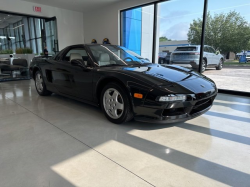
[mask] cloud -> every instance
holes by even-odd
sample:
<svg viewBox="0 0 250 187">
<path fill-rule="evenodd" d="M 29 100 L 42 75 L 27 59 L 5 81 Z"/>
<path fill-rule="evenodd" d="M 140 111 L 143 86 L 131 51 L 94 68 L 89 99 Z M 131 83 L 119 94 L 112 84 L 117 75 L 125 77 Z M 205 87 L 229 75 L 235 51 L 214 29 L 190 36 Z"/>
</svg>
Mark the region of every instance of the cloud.
<svg viewBox="0 0 250 187">
<path fill-rule="evenodd" d="M 172 26 L 171 27 L 164 30 L 165 29 L 161 28 L 160 35 L 161 36 L 165 36 L 170 39 L 173 40 L 187 40 L 187 35 L 189 28 L 189 23 L 183 22 L 181 23 L 179 23 Z"/>
<path fill-rule="evenodd" d="M 177 22 L 175 21 L 178 20 L 188 15 L 190 15 L 190 11 L 177 11 L 179 10 L 176 11 L 164 12 L 161 13 L 161 11 L 159 16 L 160 20 L 160 23 L 165 23 L 169 22 L 169 23 L 173 22 Z"/>
</svg>

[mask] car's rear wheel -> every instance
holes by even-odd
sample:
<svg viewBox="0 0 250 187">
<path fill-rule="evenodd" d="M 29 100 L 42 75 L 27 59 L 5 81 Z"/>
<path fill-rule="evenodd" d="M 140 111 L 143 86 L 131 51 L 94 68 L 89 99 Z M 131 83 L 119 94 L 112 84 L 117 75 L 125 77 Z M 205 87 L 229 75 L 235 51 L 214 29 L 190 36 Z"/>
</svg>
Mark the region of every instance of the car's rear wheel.
<svg viewBox="0 0 250 187">
<path fill-rule="evenodd" d="M 52 92 L 48 91 L 46 88 L 46 86 L 43 79 L 42 75 L 40 71 L 37 71 L 35 75 L 35 83 L 36 89 L 39 95 L 43 96 L 47 96 L 52 94 Z"/>
<path fill-rule="evenodd" d="M 220 61 L 218 65 L 217 67 L 216 65 L 216 70 L 221 70 L 223 67 L 223 60 L 221 58 Z"/>
<path fill-rule="evenodd" d="M 118 124 L 119 124 L 130 121 L 133 117 L 133 115 L 131 105 L 129 101 L 128 95 L 126 93 L 125 89 L 117 84 L 118 83 L 110 83 L 102 90 L 100 102 L 103 110 L 107 119 L 112 122 Z"/>
</svg>

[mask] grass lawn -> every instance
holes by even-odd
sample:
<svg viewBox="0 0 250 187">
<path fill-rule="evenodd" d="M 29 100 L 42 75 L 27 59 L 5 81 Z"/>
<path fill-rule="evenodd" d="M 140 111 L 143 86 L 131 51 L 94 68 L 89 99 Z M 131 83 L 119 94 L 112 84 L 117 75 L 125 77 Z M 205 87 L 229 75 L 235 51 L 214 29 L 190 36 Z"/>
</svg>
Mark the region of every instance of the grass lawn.
<svg viewBox="0 0 250 187">
<path fill-rule="evenodd" d="M 224 62 L 224 66 L 250 66 L 250 62 L 244 63 L 239 63 L 239 61 L 237 60 L 230 60 L 232 61 L 228 61 Z"/>
</svg>

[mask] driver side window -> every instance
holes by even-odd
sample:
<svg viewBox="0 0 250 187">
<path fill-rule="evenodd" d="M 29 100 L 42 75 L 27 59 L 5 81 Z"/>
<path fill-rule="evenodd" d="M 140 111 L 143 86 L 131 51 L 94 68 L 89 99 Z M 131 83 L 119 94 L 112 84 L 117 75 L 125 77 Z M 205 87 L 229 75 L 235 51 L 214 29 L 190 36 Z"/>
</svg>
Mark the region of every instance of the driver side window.
<svg viewBox="0 0 250 187">
<path fill-rule="evenodd" d="M 63 61 L 66 61 L 70 63 L 71 61 L 75 59 L 79 60 L 83 60 L 82 61 L 85 65 L 86 66 L 91 66 L 90 59 L 85 49 L 83 48 L 73 48 L 72 50 L 71 48 L 63 58 Z"/>
<path fill-rule="evenodd" d="M 210 49 L 211 53 L 216 53 L 216 52 L 211 46 Z"/>
</svg>

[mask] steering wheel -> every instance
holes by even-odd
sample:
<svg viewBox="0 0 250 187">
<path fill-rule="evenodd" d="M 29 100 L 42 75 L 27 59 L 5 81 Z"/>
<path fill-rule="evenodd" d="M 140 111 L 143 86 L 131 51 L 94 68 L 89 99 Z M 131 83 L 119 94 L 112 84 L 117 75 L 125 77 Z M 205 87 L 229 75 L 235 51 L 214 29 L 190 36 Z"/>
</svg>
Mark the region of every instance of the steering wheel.
<svg viewBox="0 0 250 187">
<path fill-rule="evenodd" d="M 128 59 L 131 59 L 129 60 L 134 61 L 131 57 L 127 57 L 124 59 L 122 60 L 125 61 Z"/>
</svg>

